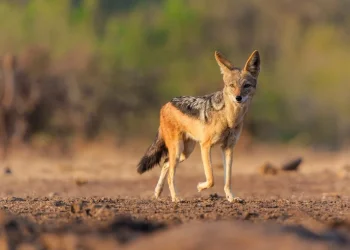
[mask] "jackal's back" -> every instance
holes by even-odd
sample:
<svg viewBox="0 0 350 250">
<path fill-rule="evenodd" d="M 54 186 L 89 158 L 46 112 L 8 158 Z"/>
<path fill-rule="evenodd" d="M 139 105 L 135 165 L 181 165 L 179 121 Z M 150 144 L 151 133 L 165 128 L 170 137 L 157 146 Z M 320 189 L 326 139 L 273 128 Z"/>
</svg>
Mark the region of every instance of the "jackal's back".
<svg viewBox="0 0 350 250">
<path fill-rule="evenodd" d="M 173 98 L 170 102 L 173 106 L 184 114 L 190 117 L 198 119 L 204 122 L 209 122 L 212 117 L 212 112 L 218 111 L 223 109 L 225 105 L 222 91 L 218 91 L 204 96 L 195 97 L 191 96 L 182 96 Z"/>
</svg>

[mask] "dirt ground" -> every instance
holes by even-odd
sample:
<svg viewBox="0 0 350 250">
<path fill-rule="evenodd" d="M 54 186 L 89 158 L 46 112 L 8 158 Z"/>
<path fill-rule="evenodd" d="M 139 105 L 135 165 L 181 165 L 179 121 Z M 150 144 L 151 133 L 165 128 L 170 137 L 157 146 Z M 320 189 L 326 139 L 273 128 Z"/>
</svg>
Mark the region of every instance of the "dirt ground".
<svg viewBox="0 0 350 250">
<path fill-rule="evenodd" d="M 333 153 L 277 146 L 257 147 L 248 151 L 236 150 L 233 174 L 233 193 L 244 199 L 244 203 L 230 203 L 224 198 L 223 185 L 223 173 L 219 152 L 214 150 L 213 155 L 215 186 L 211 189 L 198 194 L 196 187 L 197 183 L 205 179 L 198 151 L 187 161 L 179 166 L 176 177 L 176 183 L 179 194 L 184 200 L 179 203 L 171 203 L 167 186 L 160 200 L 153 200 L 152 195 L 160 170 L 157 168 L 141 176 L 136 173 L 136 164 L 146 147 L 128 145 L 122 148 L 88 146 L 80 149 L 76 157 L 68 158 L 42 155 L 38 152 L 24 151 L 19 152 L 2 165 L 0 176 L 0 249 L 184 249 L 226 249 L 230 248 L 243 249 L 350 249 L 350 171 L 347 165 L 349 158 L 347 151 Z M 260 167 L 269 161 L 277 170 L 284 162 L 300 156 L 303 160 L 297 171 L 261 174 Z"/>
</svg>

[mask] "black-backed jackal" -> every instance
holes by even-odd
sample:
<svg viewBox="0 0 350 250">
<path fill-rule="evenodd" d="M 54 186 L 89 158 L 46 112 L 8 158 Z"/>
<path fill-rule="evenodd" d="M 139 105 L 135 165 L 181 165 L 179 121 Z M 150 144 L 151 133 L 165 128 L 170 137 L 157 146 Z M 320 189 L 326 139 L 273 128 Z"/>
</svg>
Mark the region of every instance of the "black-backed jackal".
<svg viewBox="0 0 350 250">
<path fill-rule="evenodd" d="M 260 70 L 260 56 L 258 51 L 254 51 L 248 59 L 243 69 L 235 67 L 219 52 L 215 52 L 215 58 L 223 75 L 224 87 L 222 90 L 211 94 L 199 97 L 183 96 L 174 98 L 163 106 L 160 111 L 160 126 L 155 141 L 148 149 L 138 165 L 137 171 L 141 174 L 158 164 L 162 166 L 161 173 L 155 191 L 155 198 L 159 197 L 163 189 L 165 179 L 168 175 L 168 183 L 172 199 L 174 202 L 179 200 L 175 188 L 175 172 L 177 164 L 187 159 L 194 149 L 196 142 L 200 144 L 202 158 L 206 180 L 197 185 L 198 192 L 214 186 L 214 183 L 211 162 L 211 149 L 213 145 L 220 144 L 222 151 L 224 164 L 224 191 L 229 202 L 241 200 L 232 194 L 231 187 L 231 173 L 233 153 L 233 149 L 238 140 L 242 130 L 244 117 L 247 112 L 257 87 L 257 80 Z"/>
</svg>

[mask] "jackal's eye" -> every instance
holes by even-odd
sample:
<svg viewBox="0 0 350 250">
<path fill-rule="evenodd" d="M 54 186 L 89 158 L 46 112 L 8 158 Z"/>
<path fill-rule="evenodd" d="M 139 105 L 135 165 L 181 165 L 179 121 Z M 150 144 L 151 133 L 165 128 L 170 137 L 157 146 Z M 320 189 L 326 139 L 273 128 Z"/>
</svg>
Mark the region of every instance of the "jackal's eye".
<svg viewBox="0 0 350 250">
<path fill-rule="evenodd" d="M 233 89 L 234 85 L 232 82 L 230 85 L 229 83 L 229 87 L 232 87 Z"/>
<path fill-rule="evenodd" d="M 249 84 L 246 84 L 242 87 L 245 89 L 249 88 L 253 85 Z"/>
</svg>

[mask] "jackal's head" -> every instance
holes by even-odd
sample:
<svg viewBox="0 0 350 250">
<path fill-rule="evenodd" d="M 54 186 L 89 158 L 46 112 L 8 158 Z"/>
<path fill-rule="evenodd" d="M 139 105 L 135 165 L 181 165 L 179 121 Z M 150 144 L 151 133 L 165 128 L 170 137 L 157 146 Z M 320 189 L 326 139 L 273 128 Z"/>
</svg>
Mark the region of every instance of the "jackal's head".
<svg viewBox="0 0 350 250">
<path fill-rule="evenodd" d="M 237 104 L 241 104 L 245 103 L 249 100 L 254 96 L 257 85 L 257 79 L 259 74 L 260 68 L 260 57 L 259 53 L 256 49 L 250 56 L 247 61 L 243 69 L 237 68 L 233 66 L 230 61 L 225 58 L 220 52 L 216 51 L 215 56 L 217 62 L 220 67 L 221 73 L 223 74 L 223 78 L 225 86 L 223 91 L 224 95 L 228 96 L 230 100 Z"/>
</svg>

